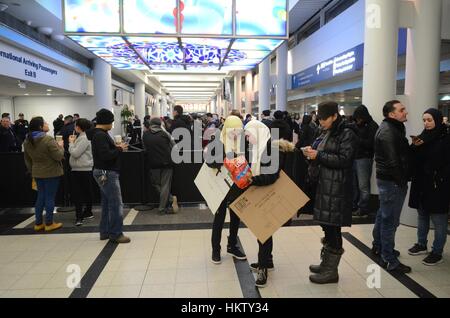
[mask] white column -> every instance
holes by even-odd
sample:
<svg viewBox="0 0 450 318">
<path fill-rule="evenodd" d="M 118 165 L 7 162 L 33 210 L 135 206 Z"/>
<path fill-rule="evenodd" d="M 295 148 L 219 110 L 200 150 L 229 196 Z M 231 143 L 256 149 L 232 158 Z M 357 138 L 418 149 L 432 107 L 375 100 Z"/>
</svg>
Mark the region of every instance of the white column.
<svg viewBox="0 0 450 318">
<path fill-rule="evenodd" d="M 160 95 L 156 95 L 155 98 L 155 102 L 153 107 L 152 108 L 152 117 L 161 117 L 161 113 L 160 98 L 161 97 Z"/>
<path fill-rule="evenodd" d="M 382 108 L 387 101 L 395 99 L 396 93 L 397 60 L 399 19 L 399 0 L 366 0 L 366 15 L 365 38 L 364 62 L 363 83 L 363 104 L 367 106 L 374 120 L 379 124 L 383 119 Z"/>
<path fill-rule="evenodd" d="M 259 90 L 258 88 L 259 94 L 259 115 L 265 110 L 270 110 L 270 57 L 267 57 L 259 66 Z"/>
<path fill-rule="evenodd" d="M 164 94 L 161 98 L 161 116 L 163 116 L 163 117 L 168 115 L 168 109 L 167 96 L 165 95 Z"/>
<path fill-rule="evenodd" d="M 441 34 L 442 0 L 412 0 L 414 7 L 414 27 L 408 30 L 408 39 L 406 63 L 405 86 L 405 92 L 408 112 L 407 135 L 419 135 L 423 128 L 422 114 L 429 108 L 437 108 L 438 104 L 440 64 L 441 40 Z M 413 226 L 417 226 L 417 211 L 409 208 L 406 201 L 401 218 L 402 224 Z"/>
<path fill-rule="evenodd" d="M 288 62 L 288 44 L 286 40 L 277 50 L 277 76 L 276 99 L 276 109 L 282 111 L 286 111 L 287 107 L 287 78 L 288 72 L 287 74 Z"/>
<path fill-rule="evenodd" d="M 146 108 L 145 101 L 145 84 L 143 83 L 135 83 L 135 114 L 138 116 L 142 123 L 145 116 L 145 106 Z"/>
<path fill-rule="evenodd" d="M 100 58 L 96 58 L 94 61 L 94 86 L 95 100 L 97 108 L 100 109 L 105 108 L 111 110 L 113 109 L 112 94 L 112 85 L 111 66 Z"/>
<path fill-rule="evenodd" d="M 242 74 L 239 72 L 237 72 L 234 77 L 234 102 L 233 109 L 236 109 L 242 112 L 242 96 L 241 92 L 242 86 Z"/>
<path fill-rule="evenodd" d="M 253 90 L 253 76 L 252 71 L 248 71 L 246 74 L 245 81 L 245 97 L 246 95 L 245 104 L 245 110 L 246 114 L 252 114 L 252 110 Z"/>
</svg>

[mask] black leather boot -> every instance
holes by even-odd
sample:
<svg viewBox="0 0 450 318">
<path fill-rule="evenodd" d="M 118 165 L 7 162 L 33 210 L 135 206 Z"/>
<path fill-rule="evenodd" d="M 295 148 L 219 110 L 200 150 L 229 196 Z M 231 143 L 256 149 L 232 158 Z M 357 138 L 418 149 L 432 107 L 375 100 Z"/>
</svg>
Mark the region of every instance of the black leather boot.
<svg viewBox="0 0 450 318">
<path fill-rule="evenodd" d="M 323 256 L 325 247 L 327 244 L 327 243 L 324 236 L 321 240 L 321 242 L 323 246 L 321 250 L 320 258 L 321 260 L 321 264 L 317 265 L 310 265 L 309 270 L 313 273 L 320 273 L 322 264 L 323 264 Z"/>
<path fill-rule="evenodd" d="M 341 258 L 344 252 L 343 248 L 338 250 L 325 246 L 324 251 L 323 260 L 321 265 L 321 269 L 320 273 L 309 276 L 311 282 L 318 284 L 323 284 L 336 283 L 339 281 L 338 268 Z"/>
</svg>

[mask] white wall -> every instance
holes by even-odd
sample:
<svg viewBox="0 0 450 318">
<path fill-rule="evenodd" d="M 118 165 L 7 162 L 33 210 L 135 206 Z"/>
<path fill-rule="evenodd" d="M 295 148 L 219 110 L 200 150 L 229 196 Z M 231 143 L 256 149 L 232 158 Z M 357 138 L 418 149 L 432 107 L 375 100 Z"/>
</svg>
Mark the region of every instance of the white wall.
<svg viewBox="0 0 450 318">
<path fill-rule="evenodd" d="M 59 114 L 68 115 L 72 115 L 77 112 L 82 118 L 86 118 L 90 120 L 94 118 L 97 111 L 95 104 L 95 98 L 93 97 L 76 96 L 72 97 L 18 97 L 14 98 L 14 115 L 16 118 L 19 113 L 23 113 L 26 119 L 30 120 L 33 117 L 38 116 L 42 116 L 49 124 L 51 130 L 49 134 L 53 134 L 53 121 L 57 118 Z"/>
<path fill-rule="evenodd" d="M 327 24 L 315 33 L 295 47 L 290 52 L 291 56 L 290 60 L 291 64 L 288 69 L 292 71 L 293 75 L 326 60 L 349 49 L 364 43 L 365 19 L 365 0 L 359 0 L 358 2 Z"/>
<path fill-rule="evenodd" d="M 443 0 L 443 8 L 442 15 L 443 13 L 442 20 L 442 39 L 450 40 L 450 0 Z"/>
<path fill-rule="evenodd" d="M 4 98 L 0 97 L 0 114 L 7 113 L 11 114 L 13 122 L 15 120 L 14 116 L 14 112 L 12 100 L 11 98 L 7 97 Z"/>
</svg>

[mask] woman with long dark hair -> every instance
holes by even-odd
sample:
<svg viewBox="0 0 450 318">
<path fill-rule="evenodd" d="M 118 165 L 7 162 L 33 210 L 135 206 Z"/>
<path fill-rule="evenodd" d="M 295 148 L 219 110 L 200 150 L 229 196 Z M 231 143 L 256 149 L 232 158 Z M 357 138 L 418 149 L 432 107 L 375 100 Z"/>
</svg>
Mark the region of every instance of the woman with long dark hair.
<svg viewBox="0 0 450 318">
<path fill-rule="evenodd" d="M 47 122 L 41 117 L 36 117 L 31 120 L 29 125 L 30 131 L 24 144 L 24 153 L 25 163 L 29 172 L 36 181 L 38 192 L 37 200 L 35 206 L 35 214 L 36 220 L 34 230 L 39 231 L 44 230 L 48 232 L 58 229 L 62 227 L 62 223 L 54 223 L 53 215 L 55 204 L 55 197 L 59 186 L 60 178 L 63 174 L 62 161 L 64 157 L 64 148 L 63 141 L 57 142 L 51 137 L 47 135 L 49 128 Z M 44 224 L 43 217 L 43 213 L 44 207 L 46 212 Z"/>
</svg>

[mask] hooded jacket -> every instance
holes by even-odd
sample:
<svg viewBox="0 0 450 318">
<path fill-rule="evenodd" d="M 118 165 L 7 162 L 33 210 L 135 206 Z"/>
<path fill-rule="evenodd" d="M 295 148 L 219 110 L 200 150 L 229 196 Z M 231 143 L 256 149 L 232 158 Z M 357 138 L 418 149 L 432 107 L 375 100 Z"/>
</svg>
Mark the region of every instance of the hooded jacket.
<svg viewBox="0 0 450 318">
<path fill-rule="evenodd" d="M 377 123 L 373 119 L 370 115 L 368 109 L 364 105 L 360 105 L 355 111 L 353 117 L 356 119 L 360 118 L 364 122 L 360 125 L 355 124 L 357 131 L 357 148 L 355 156 L 355 159 L 373 159 L 374 156 L 375 138 L 376 133 L 379 127 Z"/>
<path fill-rule="evenodd" d="M 151 169 L 155 169 L 168 168 L 172 167 L 173 163 L 171 157 L 171 152 L 175 142 L 167 132 L 165 132 L 160 126 L 152 125 L 148 131 L 144 132 L 143 139 L 143 143 L 144 149 L 146 153 L 146 159 Z"/>
<path fill-rule="evenodd" d="M 28 140 L 25 141 L 24 146 L 24 157 L 26 166 L 28 170 L 32 175 L 33 178 L 51 178 L 63 176 L 63 168 L 61 160 L 64 158 L 64 149 L 59 147 L 55 140 L 51 137 L 44 134 L 40 134 L 35 138 L 33 144 Z"/>
</svg>

